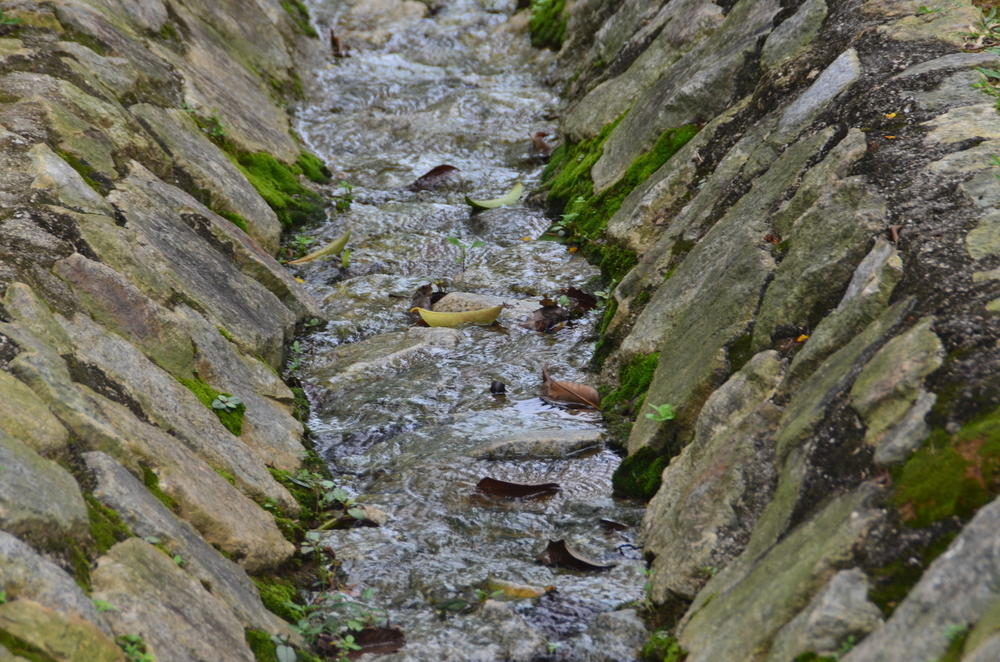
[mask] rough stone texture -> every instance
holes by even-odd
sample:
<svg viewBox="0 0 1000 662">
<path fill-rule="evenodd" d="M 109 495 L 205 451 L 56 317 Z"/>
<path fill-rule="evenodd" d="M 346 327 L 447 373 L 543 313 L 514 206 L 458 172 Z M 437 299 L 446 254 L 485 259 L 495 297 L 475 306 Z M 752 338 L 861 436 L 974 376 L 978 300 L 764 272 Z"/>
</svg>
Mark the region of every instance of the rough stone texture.
<svg viewBox="0 0 1000 662">
<path fill-rule="evenodd" d="M 107 628 L 90 599 L 64 570 L 35 552 L 32 547 L 10 534 L 0 531 L 0 584 L 5 592 L 8 600 L 25 598 L 67 616 L 72 615 L 89 621 L 101 629 Z"/>
<path fill-rule="evenodd" d="M 586 650 L 582 659 L 586 662 L 630 662 L 636 659 L 639 650 L 649 634 L 642 619 L 634 609 L 625 609 L 600 614 L 596 617 L 589 630 L 594 645 Z"/>
<path fill-rule="evenodd" d="M 251 662 L 255 659 L 245 641 L 241 624 L 226 605 L 206 591 L 198 581 L 179 568 L 170 557 L 143 540 L 133 538 L 113 546 L 101 559 L 92 574 L 94 589 L 93 597 L 115 605 L 117 610 L 106 612 L 105 616 L 116 635 L 137 634 L 145 641 L 148 651 L 160 662 L 209 662 L 221 660 Z"/>
<path fill-rule="evenodd" d="M 4 530 L 37 544 L 57 544 L 68 538 L 82 538 L 87 536 L 88 519 L 84 502 L 76 483 L 71 475 L 57 464 L 40 456 L 28 446 L 0 431 L 0 471 L 3 477 L 0 481 L 0 525 Z"/>
<path fill-rule="evenodd" d="M 49 456 L 65 449 L 68 439 L 67 431 L 42 402 L 29 388 L 5 371 L 0 370 L 0 431 L 26 444 L 39 454 Z"/>
<path fill-rule="evenodd" d="M 176 167 L 192 180 L 192 187 L 205 192 L 205 203 L 214 209 L 238 214 L 247 221 L 249 232 L 267 252 L 273 253 L 277 250 L 281 227 L 276 215 L 230 160 L 209 141 L 190 117 L 182 110 L 161 108 L 148 104 L 139 104 L 128 109 L 146 125 L 173 158 Z"/>
<path fill-rule="evenodd" d="M 642 533 L 645 553 L 655 555 L 649 596 L 656 602 L 665 602 L 672 594 L 691 599 L 715 570 L 723 566 L 741 551 L 748 538 L 756 517 L 767 500 L 775 480 L 770 439 L 762 432 L 773 426 L 777 418 L 776 408 L 768 402 L 783 377 L 783 368 L 776 352 L 770 351 L 757 355 L 739 372 L 713 393 L 704 406 L 698 419 L 694 438 L 663 472 L 663 483 L 645 514 Z"/>
<path fill-rule="evenodd" d="M 848 49 L 843 53 L 826 69 L 819 76 L 813 84 L 785 109 L 778 126 L 779 135 L 789 136 L 808 123 L 827 107 L 826 106 L 858 80 L 861 74 L 861 63 L 855 49 Z"/>
<path fill-rule="evenodd" d="M 601 430 L 572 430 L 547 429 L 543 430 L 531 430 L 515 435 L 492 441 L 474 450 L 473 456 L 477 458 L 495 460 L 528 459 L 556 459 L 570 456 L 580 452 L 600 447 L 604 434 Z"/>
<path fill-rule="evenodd" d="M 784 21 L 769 35 L 762 48 L 760 58 L 763 65 L 773 69 L 785 61 L 795 57 L 807 49 L 815 39 L 828 13 L 826 0 L 806 0 L 798 9 L 794 15 Z"/>
<path fill-rule="evenodd" d="M 712 579 L 701 592 L 680 627 L 680 642 L 687 651 L 689 662 L 750 659 L 767 652 L 771 637 L 798 613 L 838 568 L 851 560 L 854 549 L 864 544 L 867 537 L 882 516 L 879 510 L 868 505 L 874 490 L 864 489 L 833 500 L 814 517 L 751 563 L 748 559 L 730 566 Z M 721 638 L 715 630 L 723 623 L 727 634 Z"/>
<path fill-rule="evenodd" d="M 780 630 L 775 637 L 768 658 L 768 662 L 787 662 L 806 652 L 813 652 L 819 655 L 837 655 L 850 636 L 859 640 L 882 624 L 882 612 L 866 598 L 870 587 L 866 577 L 862 571 L 856 568 L 838 572 L 801 613 Z"/>
<path fill-rule="evenodd" d="M 881 629 L 877 630 L 843 658 L 847 662 L 887 662 L 913 660 L 912 651 L 918 651 L 927 659 L 935 659 L 944 654 L 950 643 L 949 626 L 965 626 L 979 621 L 1000 596 L 1000 549 L 997 544 L 996 532 L 1000 526 L 1000 498 L 982 508 L 966 526 L 944 554 L 934 561 Z"/>
<path fill-rule="evenodd" d="M 126 658 L 121 650 L 112 639 L 92 623 L 72 615 L 65 615 L 27 599 L 20 599 L 0 605 L 0 629 L 38 649 L 45 655 L 57 662 L 125 662 Z"/>
<path fill-rule="evenodd" d="M 179 519 L 151 494 L 135 477 L 108 455 L 100 452 L 83 454 L 88 467 L 94 474 L 96 481 L 94 496 L 120 515 L 138 537 L 145 538 L 152 536 L 158 538 L 168 552 L 182 556 L 184 561 L 183 570 L 202 583 L 210 593 L 226 604 L 240 620 L 245 627 L 277 633 L 284 633 L 289 628 L 279 618 L 265 609 L 253 584 L 242 568 L 224 557 L 207 543 L 191 525 Z"/>
<path fill-rule="evenodd" d="M 72 210 L 84 213 L 109 213 L 113 210 L 102 197 L 88 185 L 81 175 L 44 143 L 41 143 L 28 150 L 32 160 L 31 171 L 33 178 L 31 189 L 44 192 L 51 197 L 53 201 Z"/>
</svg>

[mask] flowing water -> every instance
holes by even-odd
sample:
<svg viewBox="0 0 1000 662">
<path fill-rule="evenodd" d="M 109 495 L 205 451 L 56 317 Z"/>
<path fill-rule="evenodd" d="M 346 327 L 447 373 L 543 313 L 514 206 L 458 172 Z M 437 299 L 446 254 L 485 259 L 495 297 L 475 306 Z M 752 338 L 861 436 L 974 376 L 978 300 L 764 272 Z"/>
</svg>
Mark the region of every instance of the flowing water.
<svg viewBox="0 0 1000 662">
<path fill-rule="evenodd" d="M 563 381 L 593 381 L 584 370 L 593 349 L 596 310 L 556 333 L 545 334 L 518 326 L 542 297 L 569 286 L 595 289 L 597 270 L 556 242 L 536 240 L 552 222 L 525 202 L 473 216 L 463 197 L 489 198 L 500 195 L 519 180 L 536 189 L 543 165 L 531 152 L 530 132 L 554 132 L 558 97 L 543 81 L 554 65 L 553 54 L 531 49 L 524 32 L 511 28 L 514 0 L 450 0 L 423 18 L 420 4 L 362 0 L 315 0 L 308 4 L 325 40 L 332 26 L 351 57 L 329 58 L 310 73 L 311 103 L 297 112 L 297 129 L 311 148 L 331 165 L 336 180 L 351 182 L 352 206 L 311 234 L 324 243 L 351 229 L 350 260 L 331 259 L 302 266 L 298 273 L 321 302 L 330 323 L 303 342 L 300 374 L 313 406 L 311 425 L 320 451 L 341 484 L 360 503 L 375 505 L 390 516 L 382 526 L 329 531 L 324 542 L 335 551 L 343 584 L 354 596 L 367 589 L 406 635 L 407 647 L 382 660 L 606 660 L 607 637 L 618 637 L 605 614 L 642 597 L 644 563 L 633 543 L 642 509 L 611 498 L 610 477 L 619 460 L 599 439 L 603 429 L 599 414 L 552 407 L 538 398 L 542 365 Z M 407 313 L 414 290 L 428 282 L 443 290 L 501 297 L 509 304 L 496 327 L 467 327 L 457 330 L 416 328 Z M 591 447 L 558 458 L 549 451 L 512 459 L 482 459 L 482 448 L 498 440 L 523 435 L 595 439 Z M 477 481 L 486 476 L 522 483 L 556 482 L 562 490 L 547 499 L 493 500 L 475 492 Z M 564 540 L 590 558 L 615 566 L 605 571 L 568 570 L 543 565 L 535 559 L 554 540 Z M 539 599 L 489 599 L 488 577 L 555 589 Z M 443 163 L 459 169 L 445 186 L 411 193 L 406 187 L 423 173 Z M 506 395 L 491 394 L 491 381 L 506 383 Z M 627 525 L 627 530 L 609 530 L 602 518 Z"/>
</svg>

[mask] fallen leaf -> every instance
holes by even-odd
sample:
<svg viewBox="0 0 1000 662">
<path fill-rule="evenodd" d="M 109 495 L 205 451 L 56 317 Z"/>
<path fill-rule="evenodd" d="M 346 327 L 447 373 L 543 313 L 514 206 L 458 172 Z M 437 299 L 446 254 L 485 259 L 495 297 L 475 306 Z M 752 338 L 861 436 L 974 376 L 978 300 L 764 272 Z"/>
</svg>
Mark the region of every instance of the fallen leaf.
<svg viewBox="0 0 1000 662">
<path fill-rule="evenodd" d="M 769 232 L 763 237 L 764 241 L 773 245 L 781 244 L 781 238 L 778 234 L 773 232 Z"/>
<path fill-rule="evenodd" d="M 490 386 L 490 392 L 495 395 L 501 395 L 506 393 L 506 385 L 503 381 L 492 380 Z"/>
<path fill-rule="evenodd" d="M 605 564 L 589 558 L 568 546 L 564 540 L 549 541 L 547 548 L 536 558 L 541 564 L 552 566 L 557 566 L 580 571 L 601 571 L 613 568 L 617 564 Z"/>
<path fill-rule="evenodd" d="M 570 311 L 560 306 L 554 301 L 550 299 L 543 299 L 540 303 L 542 307 L 532 312 L 531 317 L 519 325 L 523 327 L 544 333 L 553 331 L 562 323 L 572 318 L 572 315 Z"/>
<path fill-rule="evenodd" d="M 447 164 L 443 164 L 435 167 L 422 175 L 407 187 L 408 190 L 413 191 L 429 190 L 439 186 L 451 179 L 451 175 L 459 170 L 457 167 Z"/>
<path fill-rule="evenodd" d="M 574 253 L 578 251 L 578 247 L 576 246 L 569 246 L 566 250 L 570 253 Z"/>
<path fill-rule="evenodd" d="M 293 265 L 297 265 L 307 263 L 315 260 L 319 258 L 334 255 L 341 253 L 346 246 L 352 232 L 348 230 L 340 237 L 321 248 L 301 258 L 287 262 L 286 264 Z"/>
<path fill-rule="evenodd" d="M 807 334 L 800 334 L 795 340 L 796 343 L 804 343 L 807 339 L 808 341 L 809 335 Z"/>
<path fill-rule="evenodd" d="M 411 308 L 410 312 L 417 312 L 427 325 L 433 327 L 445 327 L 456 328 L 464 324 L 490 325 L 494 323 L 502 310 L 503 305 L 493 307 L 461 312 L 437 312 L 418 307 Z"/>
<path fill-rule="evenodd" d="M 485 200 L 466 197 L 466 202 L 471 206 L 479 210 L 492 209 L 513 204 L 519 200 L 525 188 L 521 182 L 517 182 L 507 193 L 497 198 Z"/>
<path fill-rule="evenodd" d="M 485 590 L 491 593 L 496 592 L 502 593 L 505 597 L 513 599 L 530 599 L 540 597 L 549 592 L 556 590 L 556 586 L 549 586 L 541 587 L 517 583 L 499 579 L 489 576 L 485 583 Z"/>
<path fill-rule="evenodd" d="M 888 119 L 894 119 L 897 115 L 897 113 L 893 112 L 889 113 L 887 113 L 883 116 Z"/>
<path fill-rule="evenodd" d="M 550 378 L 546 367 L 542 367 L 542 398 L 551 403 L 590 408 L 596 410 L 600 408 L 600 397 L 596 389 L 584 384 L 554 380 Z"/>
<path fill-rule="evenodd" d="M 575 287 L 567 287 L 558 291 L 565 295 L 574 302 L 576 308 L 583 312 L 588 311 L 596 307 L 598 302 L 596 297 L 581 290 Z"/>
<path fill-rule="evenodd" d="M 551 496 L 561 490 L 560 484 L 556 483 L 524 484 L 499 480 L 484 476 L 477 484 L 476 489 L 486 495 L 495 498 L 537 498 Z"/>
<path fill-rule="evenodd" d="M 528 242 L 535 240 L 532 237 L 528 236 L 523 236 L 522 238 L 521 236 L 521 241 Z"/>
<path fill-rule="evenodd" d="M 546 156 L 550 155 L 553 149 L 552 145 L 546 140 L 549 136 L 549 134 L 545 132 L 539 131 L 531 134 L 532 146 L 532 151 L 535 155 L 542 156 Z"/>
<path fill-rule="evenodd" d="M 295 277 L 294 280 L 299 283 L 305 283 L 305 279 L 299 277 Z"/>
<path fill-rule="evenodd" d="M 630 528 L 626 525 L 612 520 L 602 518 L 599 521 L 601 527 L 606 530 L 611 531 L 624 531 Z"/>
<path fill-rule="evenodd" d="M 897 136 L 893 135 L 885 135 L 884 138 L 888 140 L 893 140 L 897 138 Z"/>
</svg>

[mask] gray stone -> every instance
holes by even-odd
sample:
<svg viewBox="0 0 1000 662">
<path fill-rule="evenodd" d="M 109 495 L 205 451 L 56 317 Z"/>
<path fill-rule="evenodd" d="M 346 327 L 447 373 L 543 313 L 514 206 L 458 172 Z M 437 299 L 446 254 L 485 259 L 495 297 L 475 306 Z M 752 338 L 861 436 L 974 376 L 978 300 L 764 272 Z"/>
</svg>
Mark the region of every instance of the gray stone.
<svg viewBox="0 0 1000 662">
<path fill-rule="evenodd" d="M 906 420 L 916 416 L 918 425 L 935 400 L 921 388 L 924 379 L 943 364 L 945 356 L 944 345 L 931 328 L 935 320 L 928 316 L 907 331 L 889 341 L 868 363 L 857 377 L 850 392 L 851 405 L 859 412 L 866 426 L 865 443 L 879 447 L 899 424 L 912 429 L 914 423 Z M 921 441 L 911 438 L 904 442 L 897 437 L 892 456 L 898 456 Z M 916 406 L 919 412 L 910 414 Z M 922 403 L 918 404 L 922 394 Z"/>
<path fill-rule="evenodd" d="M 51 456 L 65 449 L 68 439 L 68 432 L 52 414 L 41 400 L 26 386 L 7 372 L 0 370 L 0 431 L 24 443 L 42 455 Z"/>
<path fill-rule="evenodd" d="M 902 72 L 892 77 L 892 80 L 899 80 L 924 74 L 957 69 L 967 69 L 979 66 L 989 66 L 997 63 L 998 57 L 990 52 L 980 52 L 966 53 L 953 53 L 935 58 L 910 66 Z"/>
<path fill-rule="evenodd" d="M 91 622 L 101 629 L 110 633 L 90 599 L 63 569 L 41 556 L 27 544 L 7 532 L 0 531 L 0 584 L 8 600 L 26 598 L 62 614 L 76 616 Z"/>
<path fill-rule="evenodd" d="M 772 638 L 821 588 L 843 563 L 851 558 L 855 548 L 865 545 L 868 536 L 884 517 L 880 509 L 867 505 L 876 499 L 875 490 L 867 485 L 855 492 L 837 497 L 811 518 L 763 553 L 752 554 L 749 548 L 740 559 L 712 578 L 698 595 L 679 625 L 679 642 L 688 652 L 687 662 L 712 662 L 720 660 L 741 660 L 764 655 Z"/>
<path fill-rule="evenodd" d="M 633 662 L 638 656 L 639 651 L 649 634 L 645 625 L 635 609 L 623 609 L 599 614 L 588 629 L 594 645 L 584 650 L 582 662 Z"/>
<path fill-rule="evenodd" d="M 207 204 L 215 210 L 239 214 L 247 221 L 249 234 L 256 239 L 266 251 L 273 253 L 277 250 L 281 232 L 281 225 L 276 215 L 237 168 L 203 133 L 186 112 L 175 109 L 164 109 L 148 104 L 137 104 L 129 109 L 157 138 L 173 159 L 175 167 L 181 170 L 191 181 L 191 185 L 205 194 Z"/>
<path fill-rule="evenodd" d="M 938 41 L 943 42 L 956 49 L 966 46 L 971 26 L 976 26 L 982 17 L 980 10 L 970 2 L 956 3 L 932 2 L 926 3 L 929 8 L 941 10 L 923 14 L 914 12 L 912 7 L 894 0 L 867 0 L 862 7 L 864 11 L 895 19 L 884 23 L 877 28 L 879 32 L 894 41 L 907 43 L 912 42 Z"/>
<path fill-rule="evenodd" d="M 773 641 L 767 660 L 771 662 L 787 662 L 806 652 L 831 656 L 839 654 L 842 645 L 851 637 L 859 640 L 882 624 L 882 614 L 878 607 L 868 600 L 869 585 L 866 576 L 859 568 L 839 571 L 813 599 L 808 606 L 778 632 Z"/>
<path fill-rule="evenodd" d="M 711 575 L 740 553 L 749 537 L 757 516 L 767 502 L 776 478 L 769 435 L 778 418 L 778 410 L 769 401 L 783 376 L 783 366 L 776 352 L 769 351 L 757 355 L 708 398 L 698 419 L 694 438 L 664 471 L 661 487 L 650 503 L 643 520 L 642 535 L 645 553 L 654 555 L 649 595 L 655 602 L 665 602 L 672 594 L 692 598 Z"/>
<path fill-rule="evenodd" d="M 542 430 L 531 430 L 493 441 L 472 451 L 472 456 L 480 459 L 499 460 L 528 459 L 556 459 L 568 457 L 584 451 L 600 447 L 604 434 L 600 429 L 588 430 L 575 430 L 546 429 Z"/>
<path fill-rule="evenodd" d="M 795 222 L 787 239 L 790 246 L 765 294 L 753 333 L 752 347 L 757 350 L 770 346 L 780 327 L 809 329 L 812 321 L 835 307 L 841 290 L 848 285 L 857 265 L 865 255 L 871 236 L 886 224 L 886 202 L 858 178 L 851 178 L 837 183 L 817 200 L 809 210 Z"/>
<path fill-rule="evenodd" d="M 96 481 L 94 496 L 104 504 L 118 513 L 137 536 L 142 538 L 157 537 L 168 552 L 182 557 L 184 571 L 199 581 L 209 592 L 227 605 L 245 627 L 275 633 L 287 633 L 289 627 L 282 620 L 264 608 L 256 589 L 244 570 L 223 556 L 206 542 L 191 525 L 179 519 L 148 491 L 142 483 L 107 454 L 99 452 L 84 453 L 84 458 Z"/>
<path fill-rule="evenodd" d="M 112 208 L 101 196 L 87 184 L 81 175 L 64 160 L 53 152 L 46 144 L 41 143 L 29 150 L 32 160 L 31 172 L 34 178 L 31 184 L 32 189 L 45 192 L 58 204 L 83 213 L 112 213 Z"/>
<path fill-rule="evenodd" d="M 46 607 L 34 601 L 24 598 L 0 604 L 0 631 L 39 650 L 32 655 L 32 660 L 52 660 L 56 662 L 126 662 L 125 656 L 115 642 L 92 622 L 71 614 L 64 614 Z"/>
<path fill-rule="evenodd" d="M 93 597 L 114 605 L 117 609 L 104 613 L 115 635 L 140 635 L 145 643 L 148 651 L 159 662 L 211 662 L 224 661 L 255 662 L 245 640 L 242 626 L 227 605 L 207 592 L 197 580 L 189 576 L 164 553 L 143 540 L 132 538 L 114 546 L 98 560 L 97 568 L 92 572 Z"/>
<path fill-rule="evenodd" d="M 997 601 L 1000 591 L 1000 548 L 997 544 L 997 532 L 1000 528 L 1000 498 L 979 510 L 945 552 L 934 561 L 881 629 L 874 632 L 843 658 L 844 662 L 908 662 L 914 659 L 915 650 L 924 659 L 938 659 L 949 648 L 952 626 L 963 627 L 979 621 Z"/>
<path fill-rule="evenodd" d="M 85 505 L 76 482 L 68 472 L 54 462 L 41 457 L 33 449 L 0 431 L 0 525 L 4 530 L 37 544 L 63 544 L 67 538 L 82 539 L 88 536 L 88 519 Z"/>
<path fill-rule="evenodd" d="M 795 14 L 782 22 L 767 38 L 761 52 L 760 58 L 765 67 L 773 69 L 785 61 L 793 58 L 808 49 L 816 37 L 828 14 L 828 10 L 825 0 L 807 0 L 798 9 Z"/>
<path fill-rule="evenodd" d="M 967 106 L 961 106 L 953 108 L 942 114 L 936 116 L 923 124 L 929 131 L 923 140 L 929 147 L 960 142 L 974 138 L 993 140 L 1000 138 L 1000 124 L 995 103 L 990 102 Z"/>
<path fill-rule="evenodd" d="M 827 108 L 834 99 L 857 81 L 861 74 L 861 63 L 855 50 L 851 48 L 843 53 L 820 74 L 810 87 L 786 108 L 779 123 L 779 132 L 783 135 L 790 136 L 805 126 L 820 113 Z"/>
<path fill-rule="evenodd" d="M 982 80 L 982 75 L 973 69 L 965 69 L 944 77 L 936 87 L 930 90 L 916 89 L 906 91 L 906 95 L 913 98 L 920 107 L 929 112 L 936 113 L 958 106 L 970 106 L 983 102 L 982 91 L 973 86 Z M 978 54 L 960 54 L 964 55 L 980 55 Z"/>
</svg>

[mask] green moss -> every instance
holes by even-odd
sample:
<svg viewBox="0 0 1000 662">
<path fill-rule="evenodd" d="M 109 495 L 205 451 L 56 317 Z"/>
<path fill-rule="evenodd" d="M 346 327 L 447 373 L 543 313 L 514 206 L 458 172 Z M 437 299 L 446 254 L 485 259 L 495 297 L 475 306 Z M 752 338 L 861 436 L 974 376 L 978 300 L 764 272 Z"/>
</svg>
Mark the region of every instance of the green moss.
<svg viewBox="0 0 1000 662">
<path fill-rule="evenodd" d="M 659 488 L 661 481 L 661 475 L 668 462 L 668 458 L 648 446 L 640 449 L 635 453 L 625 458 L 613 474 L 612 483 L 615 496 L 634 498 L 647 501 L 653 497 Z"/>
<path fill-rule="evenodd" d="M 310 18 L 308 10 L 301 0 L 282 0 L 281 5 L 290 16 L 295 25 L 306 35 L 313 38 L 317 38 L 318 34 L 310 22 Z"/>
<path fill-rule="evenodd" d="M 234 162 L 248 180 L 274 211 L 285 228 L 305 223 L 322 221 L 325 217 L 324 210 L 325 206 L 322 196 L 300 184 L 298 176 L 304 173 L 300 166 L 283 164 L 268 153 L 259 152 L 237 155 L 229 153 Z"/>
<path fill-rule="evenodd" d="M 216 468 L 215 472 L 222 477 L 228 482 L 232 485 L 236 486 L 236 481 L 235 476 L 231 473 L 222 469 Z"/>
<path fill-rule="evenodd" d="M 232 434 L 239 436 L 242 431 L 242 425 L 246 410 L 245 404 L 241 404 L 234 409 L 214 409 L 212 404 L 219 395 L 229 396 L 233 394 L 219 392 L 195 375 L 190 379 L 178 378 L 179 382 L 189 389 L 205 406 L 217 416 L 220 421 Z"/>
<path fill-rule="evenodd" d="M 112 185 L 107 179 L 84 161 L 73 155 L 61 150 L 55 149 L 55 153 L 74 169 L 81 177 L 88 186 L 103 196 L 110 192 Z"/>
<path fill-rule="evenodd" d="M 933 430 L 926 443 L 894 474 L 895 493 L 892 498 L 903 518 L 909 525 L 922 528 L 940 520 L 956 516 L 965 521 L 1000 492 L 1000 407 L 968 422 L 953 435 L 942 429 Z"/>
<path fill-rule="evenodd" d="M 733 341 L 726 347 L 728 360 L 730 365 L 730 374 L 734 373 L 740 370 L 753 356 L 752 345 L 752 334 L 747 332 Z"/>
<path fill-rule="evenodd" d="M 298 612 L 288 603 L 297 603 L 298 592 L 295 586 L 288 581 L 273 577 L 252 579 L 257 588 L 264 606 L 270 611 L 289 622 L 294 623 L 298 621 Z"/>
<path fill-rule="evenodd" d="M 143 482 L 151 494 L 173 512 L 179 512 L 179 506 L 173 498 L 162 491 L 159 486 L 159 476 L 148 466 L 144 464 L 141 467 L 143 474 Z"/>
<path fill-rule="evenodd" d="M 891 615 L 895 608 L 907 595 L 921 577 L 926 567 L 945 551 L 957 534 L 953 532 L 938 537 L 918 554 L 907 553 L 905 558 L 893 562 L 881 567 L 873 569 L 869 574 L 873 583 L 868 595 L 869 599 L 881 609 L 887 618 Z M 913 558 L 917 558 L 919 562 L 915 563 Z"/>
<path fill-rule="evenodd" d="M 12 654 L 18 659 L 22 658 L 31 662 L 59 662 L 35 646 L 0 628 L 0 647 L 4 648 Z"/>
<path fill-rule="evenodd" d="M 318 183 L 328 183 L 331 178 L 331 173 L 322 160 L 314 154 L 307 152 L 302 152 L 299 157 L 296 163 L 302 174 L 312 181 Z"/>
<path fill-rule="evenodd" d="M 633 358 L 628 364 L 622 366 L 619 371 L 619 386 L 602 399 L 601 406 L 603 411 L 611 410 L 623 403 L 628 404 L 635 403 L 641 405 L 652 379 L 660 357 L 659 353 L 651 353 L 646 355 Z"/>
<path fill-rule="evenodd" d="M 181 36 L 174 25 L 171 21 L 167 21 L 166 20 L 157 34 L 160 39 L 172 42 L 181 42 Z"/>
<path fill-rule="evenodd" d="M 87 508 L 91 535 L 94 541 L 98 553 L 104 553 L 115 544 L 133 536 L 132 531 L 117 512 L 101 503 L 90 493 L 84 495 Z"/>
<path fill-rule="evenodd" d="M 807 652 L 801 654 L 794 659 L 793 662 L 837 662 L 838 658 L 837 657 L 821 656 L 813 652 Z"/>
<path fill-rule="evenodd" d="M 681 662 L 686 658 L 686 653 L 674 637 L 664 630 L 652 632 L 640 651 L 640 659 L 644 662 Z"/>
<path fill-rule="evenodd" d="M 299 387 L 295 387 L 291 389 L 294 398 L 292 413 L 294 417 L 300 422 L 304 424 L 308 422 L 310 411 L 310 403 L 303 388 Z"/>
<path fill-rule="evenodd" d="M 322 509 L 319 501 L 320 495 L 313 489 L 301 485 L 299 481 L 295 480 L 291 472 L 270 467 L 270 472 L 275 479 L 287 489 L 300 506 L 299 519 L 306 523 L 314 521 L 318 514 Z"/>
<path fill-rule="evenodd" d="M 257 630 L 247 629 L 245 632 L 245 639 L 252 653 L 256 662 L 278 662 L 276 654 L 276 645 L 271 639 L 271 635 L 265 632 Z"/>
<path fill-rule="evenodd" d="M 583 254 L 600 267 L 602 276 L 607 282 L 618 282 L 639 262 L 635 252 L 616 244 L 604 244 L 592 243 L 584 246 Z"/>
<path fill-rule="evenodd" d="M 548 48 L 558 51 L 561 47 L 565 36 L 567 24 L 567 16 L 565 10 L 565 0 L 533 0 L 531 6 L 531 16 L 529 25 L 532 45 L 537 48 Z"/>
<path fill-rule="evenodd" d="M 226 328 L 221 326 L 217 326 L 217 329 L 224 338 L 230 342 L 235 344 L 235 339 L 231 332 L 229 332 Z"/>
<path fill-rule="evenodd" d="M 220 216 L 227 219 L 239 228 L 245 233 L 248 233 L 248 221 L 240 215 L 236 213 L 223 210 L 212 210 Z"/>
<path fill-rule="evenodd" d="M 89 594 L 91 590 L 91 580 L 90 576 L 91 562 L 90 558 L 83 546 L 75 540 L 70 539 L 65 545 L 64 550 L 60 550 L 68 562 L 75 582 L 84 592 Z"/>
</svg>

